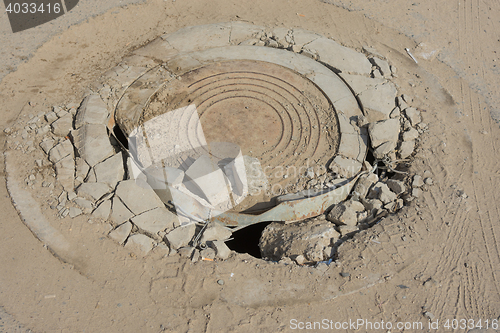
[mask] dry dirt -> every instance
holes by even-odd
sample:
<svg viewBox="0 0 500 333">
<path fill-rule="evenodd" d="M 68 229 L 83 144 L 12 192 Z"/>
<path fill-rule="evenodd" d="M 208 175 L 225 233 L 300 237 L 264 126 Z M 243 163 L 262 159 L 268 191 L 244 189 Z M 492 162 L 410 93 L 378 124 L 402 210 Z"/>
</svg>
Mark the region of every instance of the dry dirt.
<svg viewBox="0 0 500 333">
<path fill-rule="evenodd" d="M 375 47 L 399 68 L 397 82 L 401 91 L 415 97 L 429 127 L 412 168 L 414 173 L 430 172 L 435 184 L 427 187 L 422 197 L 398 214 L 390 217 L 342 246 L 339 260 L 348 277 L 323 275 L 315 271 L 286 275 L 279 268 L 276 276 L 259 260 L 241 254 L 226 264 L 193 265 L 174 256 L 166 263 L 153 255 L 145 259 L 132 257 L 107 239 L 99 226 L 73 222 L 66 235 L 75 248 L 65 264 L 47 251 L 21 221 L 2 184 L 0 236 L 0 311 L 0 331 L 15 332 L 30 329 L 35 332 L 204 332 L 258 332 L 292 331 L 294 322 L 368 320 L 374 322 L 423 322 L 423 329 L 394 329 L 390 332 L 446 332 L 445 320 L 458 319 L 491 321 L 500 317 L 500 227 L 498 154 L 500 146 L 499 111 L 500 92 L 495 88 L 499 81 L 498 60 L 500 21 L 500 4 L 495 0 L 473 1 L 341 1 L 321 2 L 313 0 L 291 1 L 284 0 L 231 2 L 224 0 L 202 1 L 168 1 L 152 0 L 142 4 L 116 9 L 66 29 L 43 45 L 25 62 L 0 82 L 2 129 L 9 126 L 19 115 L 49 110 L 50 106 L 79 101 L 88 85 L 129 51 L 165 32 L 171 32 L 185 26 L 239 20 L 266 26 L 301 27 L 333 38 L 347 46 L 359 49 L 365 44 Z M 276 290 L 291 283 L 316 286 L 310 296 L 297 292 L 296 297 L 268 297 L 262 290 Z M 409 47 L 415 56 L 437 49 L 436 57 L 415 64 L 405 52 Z M 238 285 L 227 283 L 231 272 L 237 274 L 243 290 L 253 290 L 254 294 L 237 297 Z M 166 277 L 173 277 L 178 286 L 172 292 L 158 287 Z M 431 312 L 434 321 L 439 320 L 439 330 L 429 329 L 424 312 Z M 322 299 L 322 290 L 339 290 L 336 297 L 329 296 Z M 357 331 L 388 331 L 362 328 Z M 222 278 L 226 285 L 215 283 Z M 246 305 L 241 299 L 253 301 Z M 339 331 L 351 332 L 353 327 Z"/>
</svg>

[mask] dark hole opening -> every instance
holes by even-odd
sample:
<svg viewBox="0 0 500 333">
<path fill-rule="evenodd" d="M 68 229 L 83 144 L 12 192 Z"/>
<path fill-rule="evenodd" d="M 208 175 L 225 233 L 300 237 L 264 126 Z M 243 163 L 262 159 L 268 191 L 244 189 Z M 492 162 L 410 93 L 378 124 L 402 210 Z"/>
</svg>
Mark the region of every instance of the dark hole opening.
<svg viewBox="0 0 500 333">
<path fill-rule="evenodd" d="M 127 149 L 129 148 L 128 145 L 128 140 L 124 133 L 123 132 L 119 127 L 120 126 L 114 126 L 113 129 L 113 133 L 116 139 Z"/>
<path fill-rule="evenodd" d="M 244 228 L 237 231 L 232 234 L 232 240 L 226 242 L 226 245 L 232 250 L 239 253 L 246 253 L 252 255 L 253 257 L 262 258 L 258 244 L 263 231 L 266 226 L 272 222 L 261 222 Z"/>
</svg>

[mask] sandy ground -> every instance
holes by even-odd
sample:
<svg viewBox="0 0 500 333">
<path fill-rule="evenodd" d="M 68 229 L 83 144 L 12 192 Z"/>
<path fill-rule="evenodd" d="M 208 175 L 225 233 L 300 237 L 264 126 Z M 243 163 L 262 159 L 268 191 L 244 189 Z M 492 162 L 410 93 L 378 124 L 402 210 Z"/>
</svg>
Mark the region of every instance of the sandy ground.
<svg viewBox="0 0 500 333">
<path fill-rule="evenodd" d="M 500 92 L 495 89 L 499 81 L 498 66 L 500 4 L 492 0 L 435 2 L 431 1 L 333 1 L 326 3 L 313 0 L 232 2 L 224 1 L 151 1 L 125 8 L 115 8 L 85 21 L 81 10 L 87 6 L 94 16 L 119 2 L 99 9 L 86 0 L 50 27 L 36 29 L 17 40 L 7 35 L 5 14 L 0 18 L 2 27 L 2 73 L 9 73 L 0 83 L 2 128 L 9 126 L 21 114 L 36 113 L 53 105 L 79 101 L 89 83 L 117 62 L 128 51 L 165 32 L 171 32 L 185 26 L 237 20 L 268 26 L 301 27 L 334 38 L 345 45 L 359 49 L 365 44 L 375 47 L 399 68 L 397 82 L 401 91 L 415 97 L 429 128 L 412 168 L 414 173 L 430 172 L 435 184 L 427 188 L 421 199 L 343 246 L 340 252 L 342 270 L 350 272 L 350 278 L 339 278 L 337 269 L 321 273 L 305 271 L 287 273 L 280 267 L 274 273 L 261 261 L 240 254 L 225 264 L 193 265 L 176 257 L 161 260 L 153 255 L 145 259 L 131 257 L 104 237 L 104 228 L 75 221 L 65 234 L 75 246 L 74 255 L 63 263 L 46 250 L 24 225 L 12 205 L 5 186 L 1 186 L 0 268 L 0 331 L 23 332 L 30 329 L 36 332 L 202 332 L 293 331 L 294 323 L 328 320 L 335 322 L 363 319 L 373 322 L 423 322 L 423 329 L 370 330 L 363 327 L 357 331 L 406 332 L 446 332 L 446 320 L 482 320 L 483 327 L 500 316 L 500 228 L 498 155 L 500 146 L 499 113 Z M 315 286 L 293 297 L 288 294 L 269 298 L 262 290 L 278 289 L 291 284 Z M 407 46 L 416 55 L 436 50 L 435 58 L 415 63 L 403 51 Z M 158 282 L 169 278 L 179 287 L 164 291 Z M 439 329 L 431 329 L 423 312 L 432 312 L 433 321 L 439 320 Z M 236 272 L 242 281 L 233 285 L 227 281 L 229 272 Z M 222 277 L 227 283 L 222 287 L 215 282 Z M 341 292 L 335 294 L 325 292 L 333 288 Z M 248 294 L 238 296 L 238 289 Z M 338 331 L 355 331 L 352 327 Z M 35 53 L 36 45 L 44 43 Z"/>
</svg>

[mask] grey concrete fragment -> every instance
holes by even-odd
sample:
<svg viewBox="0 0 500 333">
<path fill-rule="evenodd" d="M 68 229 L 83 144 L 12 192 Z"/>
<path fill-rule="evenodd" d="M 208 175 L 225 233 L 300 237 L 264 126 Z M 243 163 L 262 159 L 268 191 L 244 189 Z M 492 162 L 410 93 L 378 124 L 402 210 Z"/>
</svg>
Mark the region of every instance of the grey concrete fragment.
<svg viewBox="0 0 500 333">
<path fill-rule="evenodd" d="M 74 139 L 74 143 L 79 152 L 81 157 L 85 159 L 88 164 L 93 167 L 93 166 L 114 154 L 114 151 L 109 139 L 105 125 L 99 125 L 89 124 L 81 126 L 78 130 L 72 131 L 72 135 Z"/>
<path fill-rule="evenodd" d="M 398 105 L 397 107 L 396 107 L 392 110 L 390 114 L 390 118 L 399 118 L 401 114 L 401 111 Z"/>
<path fill-rule="evenodd" d="M 419 175 L 415 175 L 413 178 L 412 185 L 412 187 L 422 187 L 424 184 L 423 178 Z"/>
<path fill-rule="evenodd" d="M 97 182 L 108 184 L 107 185 L 112 188 L 115 188 L 117 183 L 122 180 L 123 180 L 125 171 L 124 170 L 124 165 L 122 152 L 121 152 L 101 162 L 94 166 L 94 170 Z"/>
<path fill-rule="evenodd" d="M 148 254 L 153 248 L 156 243 L 154 240 L 142 234 L 135 234 L 128 237 L 127 242 L 125 245 L 125 248 L 132 250 L 135 254 L 144 256 Z"/>
<path fill-rule="evenodd" d="M 307 221 L 290 224 L 286 224 L 275 222 L 271 223 L 265 228 L 259 241 L 259 245 L 263 258 L 278 261 L 286 257 L 295 258 L 301 255 L 305 257 L 311 252 L 309 248 L 311 244 L 317 244 L 317 247 L 312 250 L 320 256 L 322 256 L 325 248 L 330 246 L 337 241 L 340 235 L 334 228 L 334 225 L 324 220 L 315 219 Z M 317 257 L 318 261 L 324 260 L 322 257 Z"/>
<path fill-rule="evenodd" d="M 69 192 L 73 192 L 74 190 L 75 166 L 75 163 L 73 158 L 70 154 L 55 164 L 56 173 L 58 182 L 62 185 L 65 191 Z"/>
<path fill-rule="evenodd" d="M 373 215 L 377 214 L 380 209 L 381 209 L 383 205 L 382 201 L 381 201 L 377 199 L 367 199 L 362 202 L 368 212 Z"/>
<path fill-rule="evenodd" d="M 200 256 L 203 258 L 207 259 L 211 259 L 211 260 L 215 259 L 216 253 L 214 249 L 212 248 L 206 248 L 201 251 L 200 252 Z"/>
<path fill-rule="evenodd" d="M 405 192 L 406 190 L 406 186 L 405 188 L 404 182 L 397 180 L 393 180 L 391 179 L 387 181 L 387 186 L 397 195 L 399 195 Z"/>
<path fill-rule="evenodd" d="M 412 126 L 416 126 L 417 124 L 421 122 L 421 118 L 420 111 L 419 112 L 416 108 L 410 107 L 404 110 L 406 116 L 410 122 Z"/>
<path fill-rule="evenodd" d="M 421 197 L 423 192 L 422 191 L 420 188 L 413 188 L 412 191 L 412 197 L 417 198 Z"/>
<path fill-rule="evenodd" d="M 402 142 L 400 147 L 399 150 L 399 154 L 402 159 L 409 157 L 413 152 L 414 150 L 415 145 L 415 141 L 411 140 L 413 141 L 406 141 Z"/>
<path fill-rule="evenodd" d="M 114 196 L 112 200 L 112 208 L 111 213 L 109 217 L 115 224 L 120 224 L 134 216 L 134 215 L 122 202 L 117 196 Z"/>
<path fill-rule="evenodd" d="M 69 216 L 72 218 L 74 218 L 82 214 L 82 210 L 78 208 L 74 207 L 70 207 L 69 210 Z"/>
<path fill-rule="evenodd" d="M 78 156 L 75 160 L 76 164 L 76 178 L 81 177 L 82 180 L 86 178 L 88 174 L 90 169 L 89 165 L 85 162 L 85 160 L 79 157 Z"/>
<path fill-rule="evenodd" d="M 109 237 L 117 242 L 121 245 L 125 242 L 129 235 L 131 231 L 133 226 L 131 222 L 127 222 L 122 224 L 116 228 L 108 234 Z"/>
<path fill-rule="evenodd" d="M 209 241 L 220 241 L 228 239 L 231 237 L 232 233 L 231 229 L 228 228 L 216 222 L 214 223 L 209 225 L 205 230 L 200 240 L 201 243 L 205 243 Z"/>
<path fill-rule="evenodd" d="M 117 187 L 115 193 L 122 201 L 128 209 L 136 215 L 149 210 L 159 207 L 163 207 L 165 206 L 148 184 L 140 179 L 135 180 L 127 180 L 119 182 Z"/>
<path fill-rule="evenodd" d="M 93 210 L 93 206 L 92 202 L 83 198 L 76 198 L 73 200 L 76 205 L 83 210 L 84 213 L 88 214 Z"/>
<path fill-rule="evenodd" d="M 62 117 L 57 120 L 51 124 L 51 128 L 53 133 L 58 136 L 63 137 L 67 136 L 70 132 L 72 130 L 73 118 L 71 114 L 67 113 Z"/>
<path fill-rule="evenodd" d="M 357 213 L 365 210 L 365 207 L 358 201 L 351 200 L 344 202 L 342 202 L 334 206 L 327 216 L 327 220 L 331 221 L 337 225 L 348 225 L 355 226 L 357 223 Z"/>
<path fill-rule="evenodd" d="M 371 89 L 366 90 L 360 93 L 358 96 L 364 109 L 367 116 L 369 122 L 373 122 L 382 120 L 389 119 L 390 115 L 395 106 L 395 100 L 397 93 L 396 87 L 391 83 L 385 83 L 387 84 L 378 85 Z"/>
<path fill-rule="evenodd" d="M 414 128 L 410 128 L 409 130 L 403 133 L 403 141 L 411 141 L 416 139 L 420 136 L 419 135 L 418 131 Z"/>
<path fill-rule="evenodd" d="M 355 233 L 359 231 L 359 229 L 357 226 L 343 225 L 339 227 L 339 232 L 340 230 L 341 237 L 349 236 L 353 236 Z"/>
<path fill-rule="evenodd" d="M 111 210 L 111 200 L 104 200 L 92 213 L 92 215 L 97 218 L 100 218 L 106 220 L 109 218 Z"/>
<path fill-rule="evenodd" d="M 51 149 L 55 146 L 56 142 L 56 141 L 50 138 L 46 138 L 48 139 L 44 139 L 40 144 L 40 146 L 45 153 L 48 154 Z"/>
<path fill-rule="evenodd" d="M 368 195 L 369 200 L 370 199 L 379 199 L 382 203 L 386 204 L 396 200 L 397 199 L 397 195 L 393 192 L 390 189 L 386 184 L 382 183 L 379 182 L 373 186 Z"/>
<path fill-rule="evenodd" d="M 169 244 L 171 249 L 175 249 L 176 250 L 184 246 L 187 246 L 191 241 L 195 234 L 196 228 L 196 224 L 191 224 L 179 227 L 168 233 L 165 237 Z"/>
<path fill-rule="evenodd" d="M 75 118 L 75 128 L 77 129 L 86 124 L 105 124 L 109 114 L 107 107 L 99 95 L 88 95 L 83 101 L 81 105 L 78 110 L 77 114 Z"/>
<path fill-rule="evenodd" d="M 98 200 L 106 194 L 110 192 L 110 188 L 106 184 L 102 183 L 82 183 L 77 189 L 77 193 L 79 196 L 89 200 L 95 201 Z"/>
<path fill-rule="evenodd" d="M 48 156 L 49 160 L 53 163 L 57 163 L 58 162 L 65 157 L 69 155 L 73 158 L 74 153 L 74 149 L 72 144 L 70 140 L 67 139 L 53 147 L 49 152 Z"/>
<path fill-rule="evenodd" d="M 218 240 L 210 242 L 210 246 L 215 250 L 216 254 L 217 257 L 223 260 L 224 260 L 228 259 L 231 253 L 231 251 L 228 247 L 224 242 L 220 240 Z"/>
<path fill-rule="evenodd" d="M 386 142 L 391 142 L 396 143 L 398 139 L 400 131 L 400 123 L 398 119 L 389 119 L 369 124 L 368 129 L 372 146 L 375 148 Z"/>
<path fill-rule="evenodd" d="M 53 112 L 50 112 L 45 115 L 45 119 L 49 124 L 57 120 L 58 118 L 56 113 L 52 111 Z"/>
<path fill-rule="evenodd" d="M 312 49 L 317 51 L 321 56 L 321 62 L 325 62 L 331 66 L 340 70 L 343 72 L 349 72 L 361 74 L 369 74 L 371 71 L 371 65 L 367 58 L 362 54 L 352 49 L 345 47 L 330 39 L 323 37 L 319 37 L 303 47 L 303 48 L 308 50 Z"/>
<path fill-rule="evenodd" d="M 395 150 L 396 146 L 396 142 L 392 141 L 393 142 L 386 142 L 378 146 L 373 152 L 374 157 L 377 159 L 381 159 L 386 155 L 390 153 Z"/>
<path fill-rule="evenodd" d="M 193 258 L 193 257 L 197 251 L 194 247 L 188 246 L 187 246 L 179 249 L 178 252 L 179 255 L 184 257 Z"/>
<path fill-rule="evenodd" d="M 159 207 L 142 213 L 132 218 L 131 221 L 143 232 L 153 238 L 158 235 L 158 232 L 163 231 L 168 232 L 174 228 L 174 223 L 178 220 L 177 216 L 164 207 Z"/>
<path fill-rule="evenodd" d="M 377 57 L 373 57 L 372 60 L 375 65 L 379 68 L 382 75 L 387 78 L 391 77 L 392 73 L 389 66 L 388 62 Z"/>
<path fill-rule="evenodd" d="M 370 173 L 365 175 L 360 176 L 353 189 L 352 194 L 353 198 L 357 199 L 356 200 L 360 199 L 364 199 L 368 193 L 368 192 L 372 185 L 378 182 L 378 177 L 375 173 Z"/>
<path fill-rule="evenodd" d="M 342 177 L 350 178 L 357 174 L 361 169 L 362 165 L 359 161 L 342 157 L 343 156 L 336 156 L 329 166 L 329 168 L 331 171 L 336 173 Z"/>
</svg>

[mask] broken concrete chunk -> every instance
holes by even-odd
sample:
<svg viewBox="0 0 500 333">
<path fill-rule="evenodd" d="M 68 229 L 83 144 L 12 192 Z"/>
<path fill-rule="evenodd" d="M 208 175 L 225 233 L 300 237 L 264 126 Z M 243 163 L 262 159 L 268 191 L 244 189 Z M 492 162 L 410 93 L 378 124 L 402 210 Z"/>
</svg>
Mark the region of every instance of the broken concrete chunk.
<svg viewBox="0 0 500 333">
<path fill-rule="evenodd" d="M 99 95 L 88 95 L 83 101 L 81 105 L 78 110 L 77 114 L 75 118 L 75 128 L 77 129 L 86 124 L 105 124 L 108 117 L 109 112 L 106 105 L 103 101 Z"/>
<path fill-rule="evenodd" d="M 411 140 L 413 141 L 405 141 L 401 143 L 399 150 L 399 154 L 402 159 L 409 157 L 413 152 L 415 147 L 415 141 Z"/>
<path fill-rule="evenodd" d="M 111 201 L 109 200 L 104 200 L 92 213 L 92 215 L 97 218 L 100 218 L 106 220 L 108 219 L 110 214 L 111 208 Z"/>
<path fill-rule="evenodd" d="M 116 195 L 112 200 L 112 208 L 111 213 L 109 217 L 115 224 L 120 224 L 134 216 L 134 215 L 122 202 Z"/>
<path fill-rule="evenodd" d="M 383 204 L 380 200 L 376 199 L 366 199 L 368 200 L 363 200 L 363 204 L 368 212 L 373 215 L 377 214 L 380 209 L 382 208 Z"/>
<path fill-rule="evenodd" d="M 231 229 L 228 228 L 216 222 L 214 223 L 209 225 L 205 230 L 201 238 L 201 243 L 205 243 L 209 241 L 220 241 L 228 239 L 231 237 L 232 233 Z"/>
<path fill-rule="evenodd" d="M 106 185 L 114 189 L 119 181 L 123 180 L 125 171 L 124 172 L 123 156 L 121 152 L 101 162 L 94 166 L 94 170 L 97 182 L 108 184 Z"/>
<path fill-rule="evenodd" d="M 84 213 L 89 214 L 93 209 L 93 205 L 91 201 L 81 198 L 76 198 L 73 200 L 76 205 L 82 209 Z"/>
<path fill-rule="evenodd" d="M 390 118 L 399 118 L 401 114 L 401 112 L 399 106 L 396 107 L 392 110 L 390 114 Z"/>
<path fill-rule="evenodd" d="M 278 261 L 286 257 L 295 258 L 298 256 L 305 256 L 310 250 L 309 248 L 312 243 L 319 244 L 314 252 L 322 254 L 324 249 L 337 241 L 340 235 L 334 228 L 334 225 L 324 220 L 316 219 L 292 224 L 286 224 L 275 222 L 270 224 L 265 228 L 259 241 L 259 245 L 263 258 Z"/>
<path fill-rule="evenodd" d="M 419 132 L 414 128 L 410 128 L 409 130 L 403 133 L 403 141 L 411 141 L 417 139 L 419 136 Z"/>
<path fill-rule="evenodd" d="M 388 141 L 378 146 L 373 152 L 374 157 L 377 159 L 381 159 L 388 154 L 394 151 L 396 147 L 396 142 L 390 141 Z"/>
<path fill-rule="evenodd" d="M 68 135 L 72 129 L 73 119 L 72 115 L 68 113 L 66 113 L 66 114 L 51 124 L 52 132 L 56 135 L 62 137 L 64 137 Z"/>
<path fill-rule="evenodd" d="M 68 155 L 55 164 L 56 173 L 58 182 L 62 185 L 65 191 L 70 192 L 74 191 L 75 167 L 75 163 L 72 155 Z"/>
<path fill-rule="evenodd" d="M 46 139 L 40 143 L 40 146 L 45 153 L 48 154 L 51 149 L 55 146 L 56 142 L 56 141 L 50 138 L 48 138 Z"/>
<path fill-rule="evenodd" d="M 74 153 L 74 149 L 72 144 L 70 140 L 64 140 L 64 141 L 58 144 L 51 149 L 50 150 L 48 156 L 49 154 L 49 160 L 54 164 L 58 162 L 65 157 L 69 155 L 73 158 Z"/>
<path fill-rule="evenodd" d="M 82 214 L 82 210 L 78 208 L 74 207 L 70 207 L 69 210 L 69 216 L 72 218 L 74 218 Z"/>
<path fill-rule="evenodd" d="M 387 120 L 381 121 L 370 124 L 368 128 L 372 146 L 375 148 L 386 142 L 397 143 L 400 131 L 400 123 L 398 119 L 389 119 Z"/>
<path fill-rule="evenodd" d="M 350 178 L 356 175 L 361 169 L 362 165 L 359 161 L 342 157 L 343 156 L 336 156 L 329 166 L 329 169 L 333 172 L 337 173 L 340 177 Z"/>
<path fill-rule="evenodd" d="M 375 184 L 368 195 L 368 198 L 373 199 L 378 199 L 384 203 L 385 204 L 396 200 L 397 199 L 397 195 L 393 192 L 390 189 L 386 184 L 382 183 L 378 182 L 380 183 Z"/>
<path fill-rule="evenodd" d="M 87 124 L 72 132 L 73 140 L 75 146 L 78 150 L 81 157 L 92 167 L 98 163 L 111 156 L 114 154 L 114 150 L 110 142 L 105 125 Z"/>
<path fill-rule="evenodd" d="M 83 183 L 78 187 L 77 192 L 79 196 L 89 200 L 95 201 L 99 199 L 105 195 L 105 194 L 110 192 L 110 189 L 106 184 L 102 183 Z"/>
<path fill-rule="evenodd" d="M 209 245 L 215 250 L 216 254 L 217 257 L 223 260 L 224 260 L 228 259 L 231 253 L 231 251 L 228 247 L 223 241 L 219 240 L 214 240 L 216 241 L 211 241 Z"/>
<path fill-rule="evenodd" d="M 79 157 L 77 157 L 75 161 L 76 161 L 76 177 L 81 177 L 82 180 L 86 178 L 90 169 L 89 165 L 85 162 L 85 160 Z"/>
<path fill-rule="evenodd" d="M 135 234 L 128 237 L 125 247 L 126 248 L 133 251 L 135 254 L 144 256 L 148 254 L 152 249 L 156 243 L 154 240 L 142 234 Z"/>
<path fill-rule="evenodd" d="M 116 228 L 108 234 L 109 237 L 117 242 L 121 245 L 125 242 L 129 235 L 132 229 L 132 223 L 128 222 L 122 224 Z"/>
<path fill-rule="evenodd" d="M 389 78 L 392 74 L 390 67 L 387 61 L 381 59 L 377 57 L 373 57 L 372 60 L 375 65 L 380 68 L 381 73 L 384 77 Z"/>
<path fill-rule="evenodd" d="M 399 195 L 405 192 L 406 190 L 406 188 L 403 182 L 398 180 L 393 180 L 391 179 L 387 181 L 387 186 L 397 195 Z"/>
<path fill-rule="evenodd" d="M 168 233 L 165 237 L 169 244 L 171 249 L 175 249 L 176 250 L 180 248 L 188 245 L 191 241 L 195 234 L 196 228 L 196 224 L 191 224 L 179 227 Z"/>
<path fill-rule="evenodd" d="M 211 159 L 208 155 L 201 155 L 186 171 L 186 176 L 189 180 L 185 182 L 186 187 L 195 194 L 205 199 L 213 205 L 218 205 L 230 201 L 227 183 L 228 181 L 222 171 Z"/>
<path fill-rule="evenodd" d="M 421 122 L 420 110 L 419 112 L 416 108 L 410 107 L 404 110 L 406 116 L 410 122 L 412 126 L 414 126 Z"/>
<path fill-rule="evenodd" d="M 371 173 L 364 175 L 360 176 L 353 189 L 353 198 L 358 199 L 364 199 L 372 185 L 378 182 L 378 177 L 375 173 Z"/>
<path fill-rule="evenodd" d="M 356 226 L 343 225 L 339 227 L 339 232 L 340 230 L 341 237 L 349 236 L 349 237 L 354 235 L 355 233 L 359 231 L 359 228 Z"/>
<path fill-rule="evenodd" d="M 45 120 L 50 124 L 58 119 L 57 115 L 56 113 L 52 111 L 52 112 L 47 113 L 45 116 Z"/>
<path fill-rule="evenodd" d="M 132 218 L 131 220 L 140 230 L 148 235 L 153 238 L 158 235 L 158 232 L 163 231 L 168 232 L 174 228 L 174 224 L 177 220 L 177 216 L 164 207 L 159 207 L 142 213 Z"/>
<path fill-rule="evenodd" d="M 363 204 L 357 201 L 350 200 L 345 202 L 340 203 L 334 206 L 327 216 L 327 220 L 331 221 L 337 225 L 349 225 L 353 226 L 357 224 L 357 213 L 363 211 L 365 208 Z"/>
<path fill-rule="evenodd" d="M 412 187 L 422 187 L 424 184 L 423 178 L 419 175 L 415 175 L 413 178 Z"/>
<path fill-rule="evenodd" d="M 119 182 L 115 193 L 123 202 L 128 209 L 136 215 L 149 210 L 159 207 L 163 207 L 165 206 L 148 184 L 144 181 L 140 179 L 135 180 L 127 180 Z"/>
<path fill-rule="evenodd" d="M 395 106 L 394 103 L 397 92 L 396 87 L 391 83 L 387 83 L 385 84 L 377 85 L 373 88 L 361 92 L 358 96 L 365 111 L 367 118 L 370 123 L 372 122 L 389 119 L 391 113 Z"/>
</svg>

